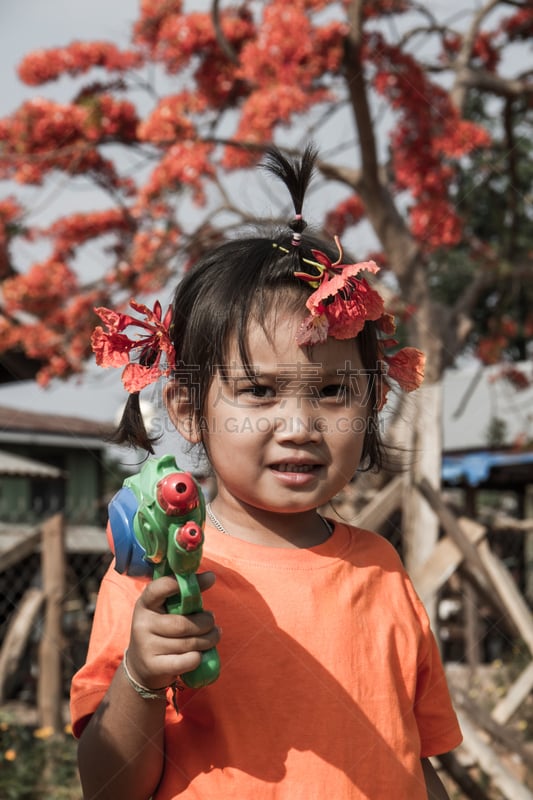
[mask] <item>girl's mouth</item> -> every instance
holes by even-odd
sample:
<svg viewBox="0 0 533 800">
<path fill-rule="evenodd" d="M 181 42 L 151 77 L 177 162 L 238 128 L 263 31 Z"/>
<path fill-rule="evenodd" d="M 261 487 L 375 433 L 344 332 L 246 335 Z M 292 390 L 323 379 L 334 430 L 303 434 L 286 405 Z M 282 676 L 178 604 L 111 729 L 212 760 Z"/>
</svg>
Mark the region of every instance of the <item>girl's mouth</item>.
<svg viewBox="0 0 533 800">
<path fill-rule="evenodd" d="M 314 471 L 318 465 L 310 464 L 281 463 L 279 464 L 274 464 L 272 467 L 273 470 L 281 472 L 304 473 L 308 473 Z"/>
</svg>

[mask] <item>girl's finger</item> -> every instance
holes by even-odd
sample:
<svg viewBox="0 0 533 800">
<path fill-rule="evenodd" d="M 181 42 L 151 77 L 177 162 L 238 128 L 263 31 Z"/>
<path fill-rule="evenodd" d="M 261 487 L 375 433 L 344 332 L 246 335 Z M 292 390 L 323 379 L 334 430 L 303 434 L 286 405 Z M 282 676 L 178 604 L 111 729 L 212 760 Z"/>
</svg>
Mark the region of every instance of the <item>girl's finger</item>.
<svg viewBox="0 0 533 800">
<path fill-rule="evenodd" d="M 149 582 L 139 598 L 139 602 L 146 608 L 161 613 L 166 613 L 166 608 L 165 604 L 167 599 L 172 596 L 179 595 L 179 587 L 176 580 L 173 576 L 165 576 Z M 215 575 L 211 572 L 207 572 L 202 574 L 198 575 L 198 581 L 201 591 L 205 591 L 213 585 L 215 581 Z"/>
<path fill-rule="evenodd" d="M 164 638 L 173 639 L 188 637 L 202 636 L 209 633 L 216 627 L 213 615 L 207 611 L 204 611 L 185 616 L 176 614 L 161 614 L 151 620 L 149 624 L 149 630 L 151 634 Z"/>
</svg>

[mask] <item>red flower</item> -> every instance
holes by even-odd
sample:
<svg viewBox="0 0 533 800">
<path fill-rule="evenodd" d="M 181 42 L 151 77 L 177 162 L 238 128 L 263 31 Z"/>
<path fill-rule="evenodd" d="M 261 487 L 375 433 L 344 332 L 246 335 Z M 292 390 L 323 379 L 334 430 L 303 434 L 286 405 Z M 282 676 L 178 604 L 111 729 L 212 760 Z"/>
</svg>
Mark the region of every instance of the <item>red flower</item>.
<svg viewBox="0 0 533 800">
<path fill-rule="evenodd" d="M 394 380 L 399 384 L 400 388 L 407 392 L 414 391 L 421 385 L 424 376 L 425 358 L 425 354 L 416 348 L 412 347 L 404 347 L 395 354 L 391 356 L 385 356 L 385 360 L 388 365 L 388 376 Z"/>
<path fill-rule="evenodd" d="M 396 329 L 396 325 L 394 317 L 390 312 L 385 312 L 377 322 L 377 326 L 379 330 L 386 334 L 390 335 L 394 334 Z"/>
<path fill-rule="evenodd" d="M 95 329 L 91 338 L 91 344 L 96 356 L 96 364 L 105 367 L 125 367 L 122 376 L 124 387 L 131 393 L 138 392 L 164 375 L 168 375 L 174 364 L 175 354 L 169 332 L 172 311 L 170 307 L 163 319 L 161 304 L 156 300 L 153 310 L 131 299 L 130 305 L 134 310 L 145 316 L 144 320 L 101 307 L 94 310 L 110 330 L 105 331 L 99 326 Z M 136 326 L 146 332 L 144 336 L 132 339 L 122 332 L 129 326 Z M 139 353 L 139 362 L 131 362 L 132 353 Z M 167 364 L 165 368 L 160 367 L 163 354 L 165 354 Z"/>
<path fill-rule="evenodd" d="M 325 341 L 328 335 L 338 339 L 354 338 L 361 331 L 366 320 L 378 320 L 384 313 L 383 300 L 377 291 L 372 288 L 365 279 L 357 277 L 360 271 L 378 272 L 379 267 L 372 261 L 344 265 L 339 263 L 343 256 L 338 237 L 334 237 L 340 254 L 338 261 L 333 264 L 324 252 L 312 250 L 316 262 L 307 261 L 313 268 L 315 274 L 300 272 L 295 274 L 318 288 L 308 299 L 306 305 L 310 312 L 300 328 L 297 338 L 298 345 L 307 345 Z"/>
<path fill-rule="evenodd" d="M 387 369 L 377 382 L 376 405 L 378 412 L 385 406 L 391 386 L 389 379 L 394 380 L 403 391 L 410 392 L 418 389 L 423 381 L 426 356 L 423 352 L 413 347 L 404 347 L 391 356 L 383 355 L 383 359 L 387 365 Z M 393 340 L 381 340 L 380 344 L 383 349 L 389 345 L 397 343 Z"/>
</svg>

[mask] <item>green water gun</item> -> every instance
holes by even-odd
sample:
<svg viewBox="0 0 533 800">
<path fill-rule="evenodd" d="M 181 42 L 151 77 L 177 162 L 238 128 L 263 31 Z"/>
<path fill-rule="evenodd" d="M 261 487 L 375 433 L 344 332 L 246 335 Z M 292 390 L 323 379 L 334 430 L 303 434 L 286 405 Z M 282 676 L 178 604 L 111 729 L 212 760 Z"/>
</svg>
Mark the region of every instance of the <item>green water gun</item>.
<svg viewBox="0 0 533 800">
<path fill-rule="evenodd" d="M 164 576 L 175 576 L 180 591 L 166 600 L 167 613 L 188 615 L 203 610 L 202 597 L 196 574 L 200 565 L 204 539 L 205 503 L 200 486 L 191 474 L 180 469 L 172 455 L 165 455 L 157 459 L 148 459 L 139 472 L 125 479 L 123 486 L 109 503 L 110 544 L 115 556 L 115 568 L 119 573 L 135 576 L 151 575 L 154 579 Z M 203 652 L 200 665 L 194 670 L 179 676 L 189 688 L 198 688 L 213 682 L 219 676 L 220 662 L 216 647 Z"/>
</svg>

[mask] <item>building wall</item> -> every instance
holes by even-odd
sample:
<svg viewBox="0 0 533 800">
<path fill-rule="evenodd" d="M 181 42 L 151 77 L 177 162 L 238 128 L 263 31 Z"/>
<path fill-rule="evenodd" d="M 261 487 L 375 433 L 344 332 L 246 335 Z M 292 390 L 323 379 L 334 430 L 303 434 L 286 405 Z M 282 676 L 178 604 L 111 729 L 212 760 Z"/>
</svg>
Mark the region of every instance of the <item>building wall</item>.
<svg viewBox="0 0 533 800">
<path fill-rule="evenodd" d="M 102 522 L 102 510 L 101 506 L 103 475 L 102 452 L 96 449 L 66 448 L 48 446 L 4 444 L 3 449 L 58 468 L 65 473 L 64 479 L 45 479 L 28 476 L 0 476 L 0 521 L 33 524 L 52 513 L 61 510 L 65 512 L 67 521 L 73 524 L 98 524 Z"/>
</svg>

